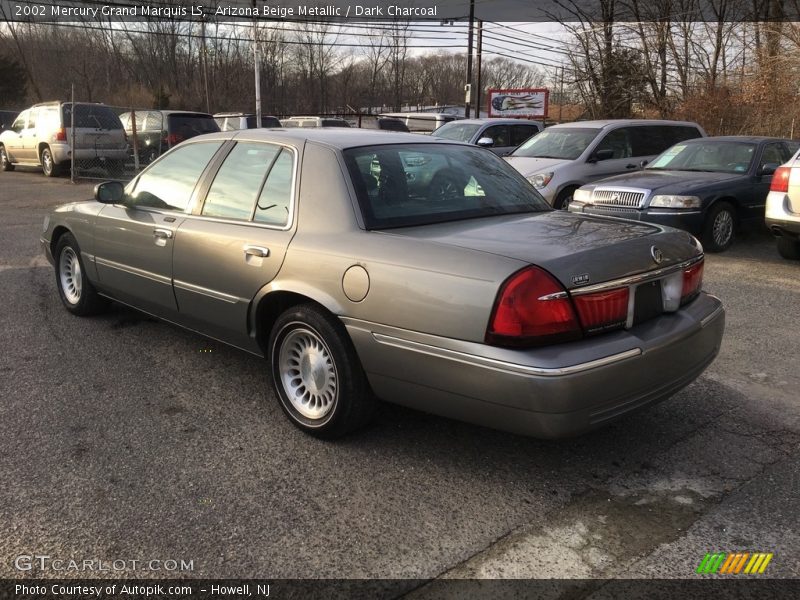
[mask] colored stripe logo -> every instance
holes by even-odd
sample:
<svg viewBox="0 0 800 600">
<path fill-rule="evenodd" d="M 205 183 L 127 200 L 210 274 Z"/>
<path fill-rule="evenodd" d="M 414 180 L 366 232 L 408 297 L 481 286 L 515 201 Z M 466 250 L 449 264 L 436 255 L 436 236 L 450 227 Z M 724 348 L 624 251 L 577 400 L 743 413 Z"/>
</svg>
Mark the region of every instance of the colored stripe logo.
<svg viewBox="0 0 800 600">
<path fill-rule="evenodd" d="M 707 553 L 697 568 L 696 573 L 701 574 L 763 574 L 774 555 L 773 553 L 754 553 L 742 552 L 732 553 L 718 552 L 716 553 Z"/>
</svg>

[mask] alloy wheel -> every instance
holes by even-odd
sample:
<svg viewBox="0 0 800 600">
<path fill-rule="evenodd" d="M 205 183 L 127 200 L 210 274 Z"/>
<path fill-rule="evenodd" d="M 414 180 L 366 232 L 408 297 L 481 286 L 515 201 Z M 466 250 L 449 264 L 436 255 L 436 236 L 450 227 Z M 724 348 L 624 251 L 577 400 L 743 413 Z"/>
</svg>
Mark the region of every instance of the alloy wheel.
<svg viewBox="0 0 800 600">
<path fill-rule="evenodd" d="M 288 333 L 281 344 L 279 358 L 279 365 L 283 390 L 295 410 L 307 419 L 318 420 L 325 418 L 334 407 L 338 391 L 338 379 L 335 365 L 330 350 L 322 338 L 315 332 L 307 328 L 297 328 Z"/>
</svg>

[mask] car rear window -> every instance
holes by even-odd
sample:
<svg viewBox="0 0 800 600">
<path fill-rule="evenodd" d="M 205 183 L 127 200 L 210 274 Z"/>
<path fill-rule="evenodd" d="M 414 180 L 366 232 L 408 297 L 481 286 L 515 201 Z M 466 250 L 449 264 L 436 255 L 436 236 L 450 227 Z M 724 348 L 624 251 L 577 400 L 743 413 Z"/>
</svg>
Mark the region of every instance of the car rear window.
<svg viewBox="0 0 800 600">
<path fill-rule="evenodd" d="M 534 188 L 514 169 L 498 157 L 481 149 L 467 146 L 443 144 L 392 144 L 348 149 L 343 152 L 347 167 L 356 192 L 366 226 L 371 229 L 411 226 L 498 215 L 548 211 L 550 207 Z"/>
<path fill-rule="evenodd" d="M 180 136 L 181 140 L 189 139 L 198 135 L 221 131 L 213 117 L 200 114 L 195 115 L 191 114 L 173 114 L 168 116 L 168 128 L 170 133 Z"/>
<path fill-rule="evenodd" d="M 62 107 L 63 123 L 64 127 L 68 128 L 72 127 L 72 116 L 74 111 L 75 117 L 75 128 L 112 129 L 123 129 L 122 124 L 116 113 L 110 108 L 105 106 L 88 104 L 76 104 L 73 112 L 72 104 L 64 104 Z"/>
</svg>

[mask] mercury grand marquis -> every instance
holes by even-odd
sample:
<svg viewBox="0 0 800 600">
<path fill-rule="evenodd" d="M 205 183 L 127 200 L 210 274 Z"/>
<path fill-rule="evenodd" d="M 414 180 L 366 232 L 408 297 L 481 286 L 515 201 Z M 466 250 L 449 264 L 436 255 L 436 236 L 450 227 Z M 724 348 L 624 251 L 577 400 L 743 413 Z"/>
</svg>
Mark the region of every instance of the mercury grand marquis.
<svg viewBox="0 0 800 600">
<path fill-rule="evenodd" d="M 277 399 L 289 419 L 305 432 L 324 437 L 339 437 L 367 423 L 378 399 L 495 428 L 546 438 L 577 434 L 669 397 L 696 379 L 717 355 L 725 325 L 721 301 L 702 291 L 703 248 L 691 234 L 661 225 L 552 210 L 528 181 L 487 149 L 410 134 L 321 128 L 235 131 L 198 136 L 165 153 L 126 186 L 114 181 L 97 185 L 93 200 L 60 206 L 46 217 L 40 243 L 55 268 L 57 291 L 67 311 L 80 316 L 95 314 L 111 299 L 265 358 Z"/>
</svg>

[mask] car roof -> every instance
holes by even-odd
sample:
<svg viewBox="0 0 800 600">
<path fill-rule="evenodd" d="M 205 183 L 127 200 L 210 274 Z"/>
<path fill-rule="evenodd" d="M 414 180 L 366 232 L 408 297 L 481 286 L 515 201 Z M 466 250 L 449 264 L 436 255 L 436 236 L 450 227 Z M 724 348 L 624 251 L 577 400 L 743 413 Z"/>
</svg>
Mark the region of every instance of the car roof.
<svg viewBox="0 0 800 600">
<path fill-rule="evenodd" d="M 685 140 L 685 142 L 709 142 L 722 141 L 743 142 L 755 143 L 768 142 L 790 142 L 795 141 L 788 138 L 782 138 L 767 136 L 749 136 L 742 135 L 738 136 L 712 136 L 704 138 L 696 138 L 689 140 Z"/>
<path fill-rule="evenodd" d="M 192 142 L 204 139 L 229 139 L 280 142 L 296 145 L 306 141 L 318 143 L 339 150 L 350 148 L 373 145 L 394 144 L 431 144 L 454 143 L 461 145 L 470 146 L 462 143 L 445 141 L 426 135 L 377 129 L 343 128 L 260 128 L 207 134 L 192 138 Z"/>
<path fill-rule="evenodd" d="M 697 123 L 688 121 L 661 120 L 641 119 L 609 119 L 603 120 L 578 121 L 558 124 L 552 126 L 548 129 L 557 128 L 605 128 L 618 127 L 632 125 L 661 125 L 684 126 L 698 127 Z"/>
<path fill-rule="evenodd" d="M 460 124 L 534 124 L 541 124 L 541 122 L 532 119 L 514 118 L 475 118 L 471 119 L 460 119 L 455 121 L 451 121 L 448 125 L 455 123 Z"/>
</svg>

